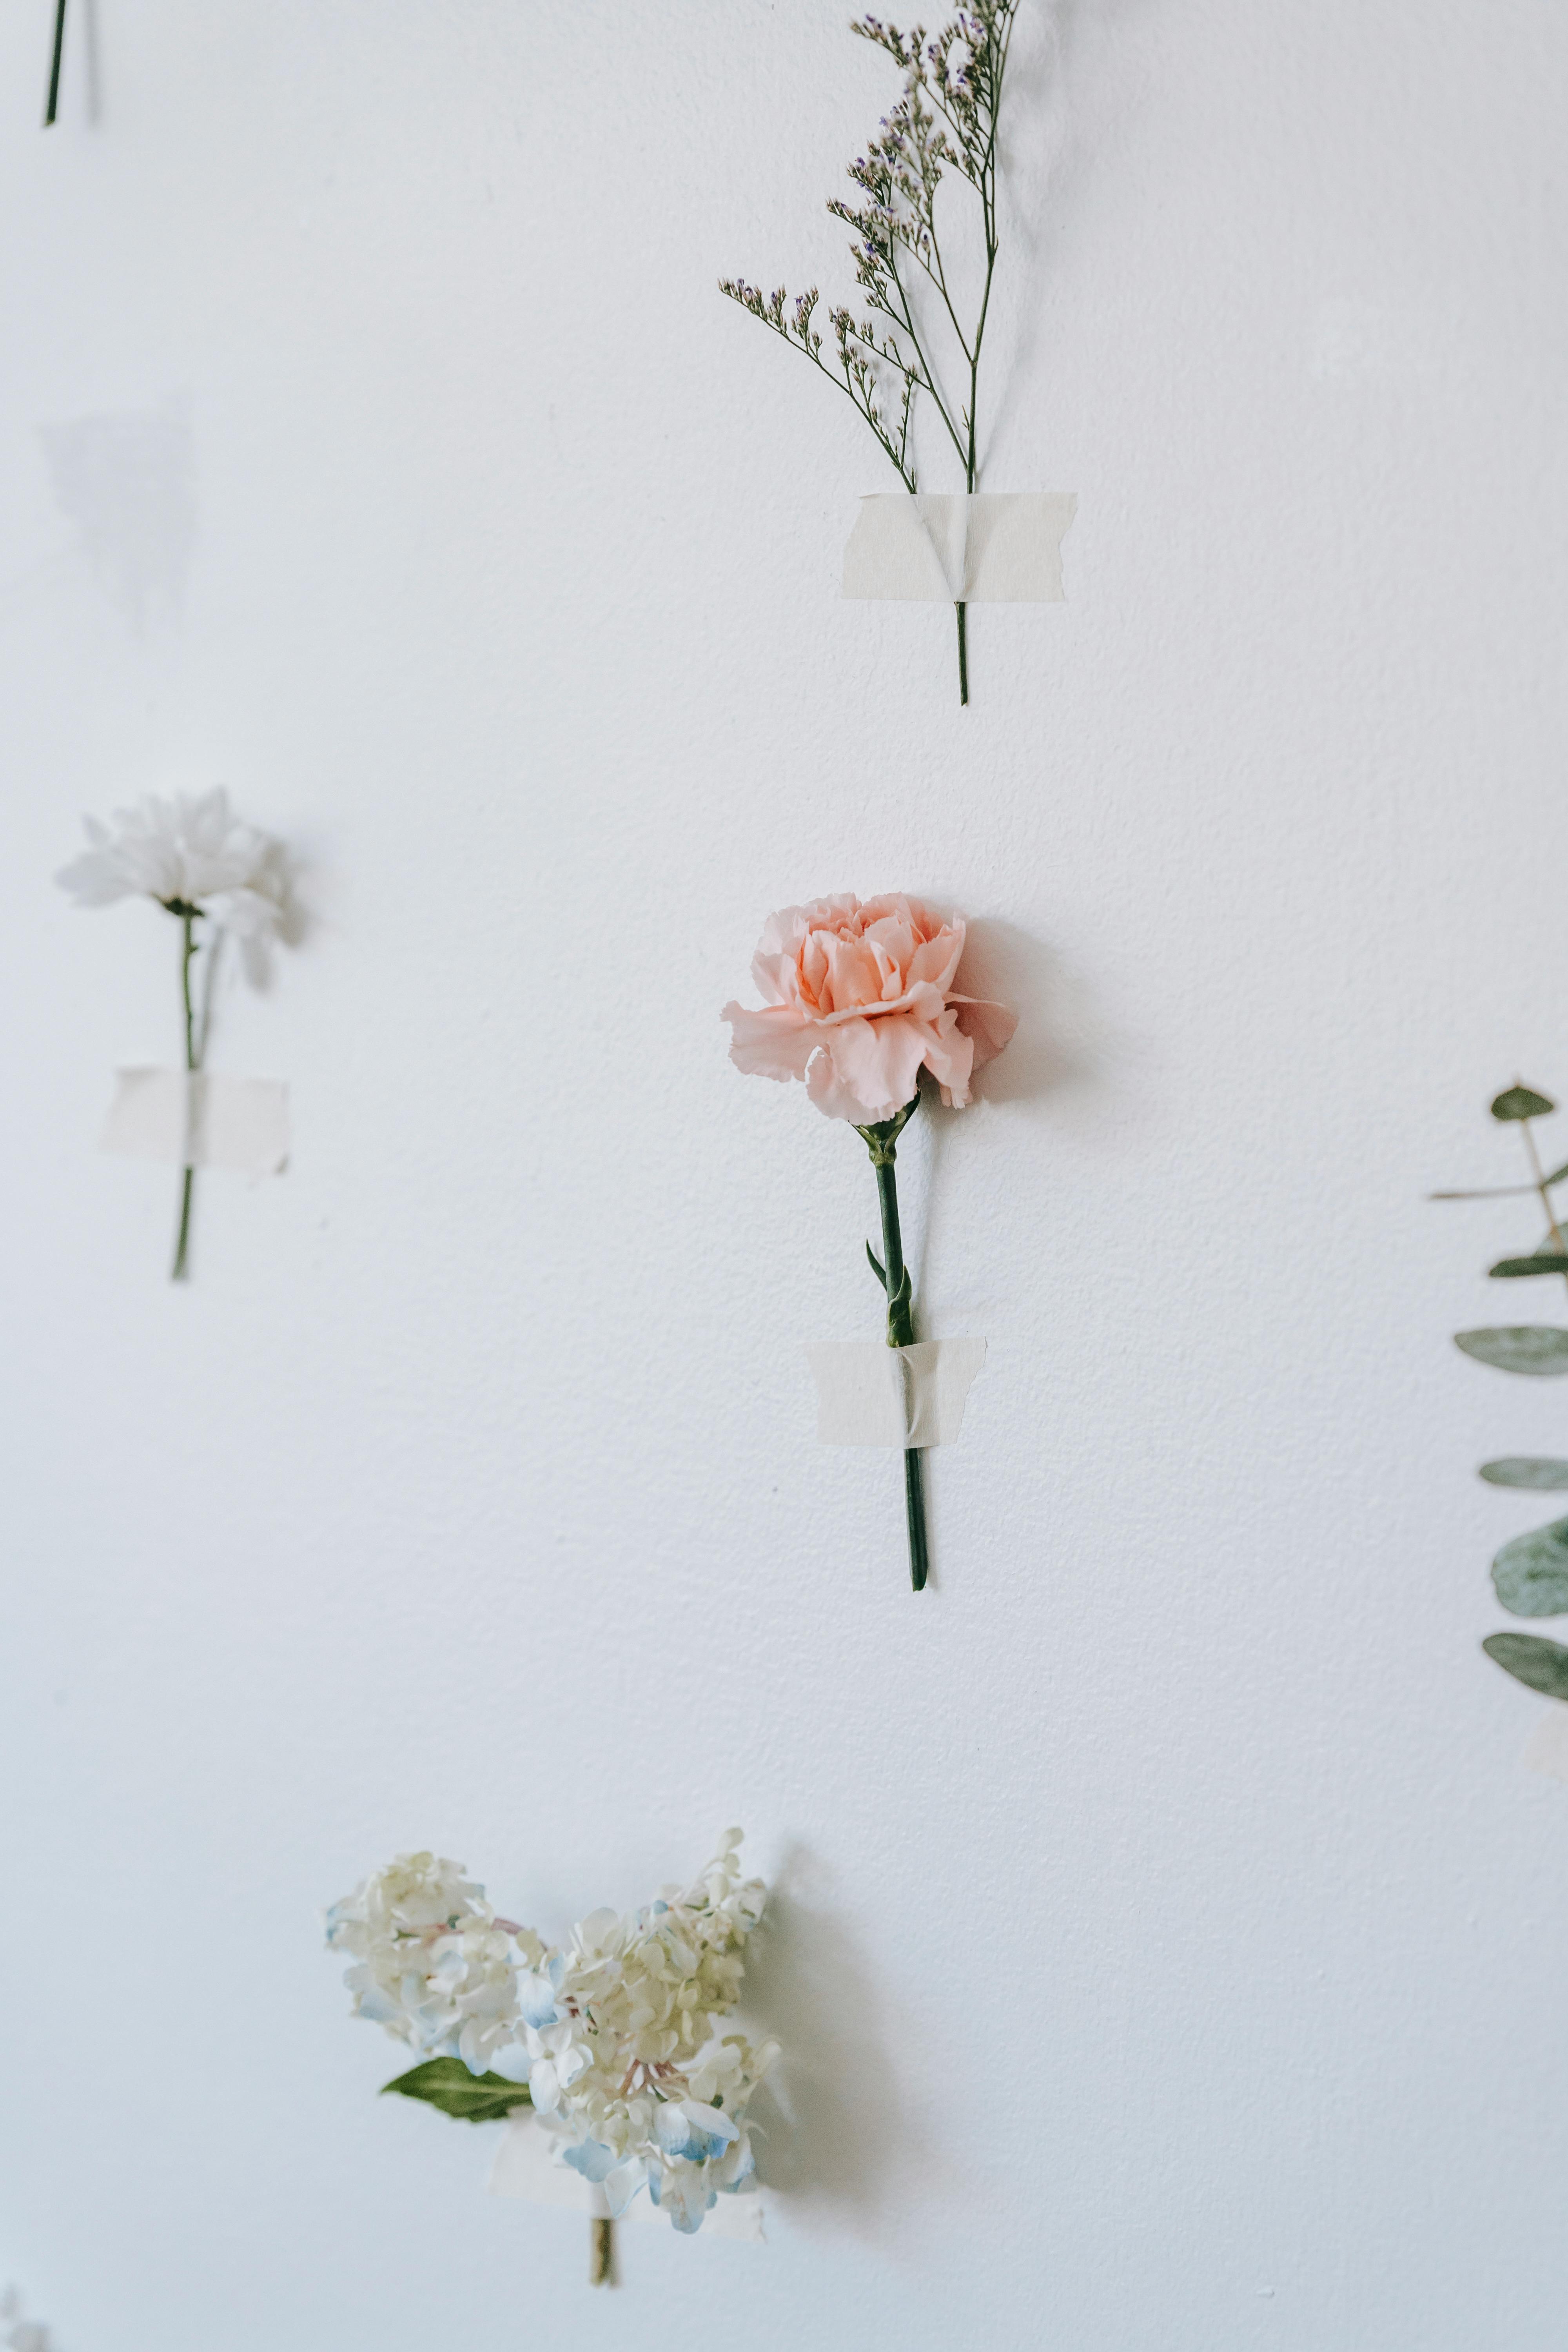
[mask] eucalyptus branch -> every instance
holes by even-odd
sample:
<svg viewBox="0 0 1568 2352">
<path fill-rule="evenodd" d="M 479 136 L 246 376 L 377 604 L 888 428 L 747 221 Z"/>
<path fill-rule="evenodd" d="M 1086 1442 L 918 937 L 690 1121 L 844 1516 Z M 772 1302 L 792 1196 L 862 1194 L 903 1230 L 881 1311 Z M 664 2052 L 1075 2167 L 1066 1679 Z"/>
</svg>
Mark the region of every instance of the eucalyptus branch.
<svg viewBox="0 0 1568 2352">
<path fill-rule="evenodd" d="M 768 298 L 742 278 L 721 280 L 721 290 L 809 359 L 849 397 L 911 494 L 918 487 L 910 438 L 917 394 L 928 396 L 959 460 L 966 493 L 974 493 L 979 478 L 979 370 L 999 249 L 997 215 L 998 121 L 1010 45 L 1020 0 L 974 0 L 932 37 L 919 24 L 907 32 L 868 15 L 849 28 L 889 57 L 902 76 L 902 90 L 865 151 L 847 167 L 857 195 L 829 198 L 827 211 L 849 228 L 856 280 L 869 316 L 860 322 L 844 307 L 829 310 L 837 367 L 827 359 L 811 320 L 820 297 L 815 288 L 793 299 L 782 287 Z M 979 197 L 985 261 L 972 325 L 967 325 L 942 251 L 937 220 L 937 193 L 950 170 Z M 930 317 L 966 395 L 955 399 L 911 293 L 920 282 L 900 265 L 907 254 L 930 290 Z M 966 607 L 959 601 L 960 700 L 967 702 Z"/>
</svg>

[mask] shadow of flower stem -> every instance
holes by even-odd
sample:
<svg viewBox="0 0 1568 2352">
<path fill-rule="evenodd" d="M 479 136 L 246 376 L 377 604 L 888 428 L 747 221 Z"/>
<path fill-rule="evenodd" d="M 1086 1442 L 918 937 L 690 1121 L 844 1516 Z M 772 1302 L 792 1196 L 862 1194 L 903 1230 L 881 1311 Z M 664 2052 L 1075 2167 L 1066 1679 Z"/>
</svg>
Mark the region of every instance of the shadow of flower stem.
<svg viewBox="0 0 1568 2352">
<path fill-rule="evenodd" d="M 895 1349 L 913 1345 L 912 1282 L 903 1260 L 896 1184 L 896 1144 L 901 1130 L 921 1106 L 918 1092 L 892 1119 L 856 1128 L 868 1146 L 877 1178 L 885 1260 L 880 1263 L 867 1244 L 867 1256 L 886 1294 L 888 1305 L 887 1344 Z M 926 1587 L 928 1561 L 921 1450 L 911 1446 L 904 1452 L 905 1497 L 912 1589 L 918 1592 Z"/>
</svg>

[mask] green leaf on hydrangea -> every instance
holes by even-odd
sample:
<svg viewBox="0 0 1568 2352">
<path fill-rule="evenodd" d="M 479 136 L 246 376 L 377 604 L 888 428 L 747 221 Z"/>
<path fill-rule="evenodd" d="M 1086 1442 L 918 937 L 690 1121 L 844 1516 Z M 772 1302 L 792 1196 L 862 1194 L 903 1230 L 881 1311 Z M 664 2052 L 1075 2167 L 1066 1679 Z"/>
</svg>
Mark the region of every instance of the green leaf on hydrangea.
<svg viewBox="0 0 1568 2352">
<path fill-rule="evenodd" d="M 1529 1256 L 1507 1258 L 1492 1265 L 1489 1270 L 1491 1277 L 1510 1278 L 1527 1277 L 1542 1275 L 1568 1275 L 1568 1255 L 1553 1251 L 1541 1252 Z"/>
<path fill-rule="evenodd" d="M 478 2123 L 504 2119 L 516 2106 L 531 2105 L 529 2087 L 489 2072 L 476 2078 L 459 2057 L 439 2057 L 426 2061 L 383 2086 L 382 2095 L 394 2093 L 430 2104 L 447 2115 Z"/>
<path fill-rule="evenodd" d="M 1492 1578 L 1499 1600 L 1511 1613 L 1530 1618 L 1568 1613 L 1568 1518 L 1514 1538 L 1498 1552 L 1492 1565 Z"/>
<path fill-rule="evenodd" d="M 1475 1360 L 1516 1373 L 1541 1376 L 1568 1375 L 1568 1330 L 1560 1327 L 1490 1327 L 1455 1334 L 1456 1345 Z"/>
<path fill-rule="evenodd" d="M 1486 1638 L 1481 1645 L 1486 1654 L 1517 1679 L 1532 1689 L 1557 1699 L 1568 1700 L 1568 1647 L 1543 1638 L 1504 1632 Z"/>
<path fill-rule="evenodd" d="M 1500 1121 L 1523 1120 L 1552 1113 L 1556 1108 L 1552 1100 L 1522 1085 L 1518 1085 L 1499 1095 L 1490 1105 L 1491 1117 Z"/>
<path fill-rule="evenodd" d="M 1504 1457 L 1481 1465 L 1479 1475 L 1484 1481 L 1500 1486 L 1543 1491 L 1568 1488 L 1568 1461 L 1539 1457 Z"/>
</svg>

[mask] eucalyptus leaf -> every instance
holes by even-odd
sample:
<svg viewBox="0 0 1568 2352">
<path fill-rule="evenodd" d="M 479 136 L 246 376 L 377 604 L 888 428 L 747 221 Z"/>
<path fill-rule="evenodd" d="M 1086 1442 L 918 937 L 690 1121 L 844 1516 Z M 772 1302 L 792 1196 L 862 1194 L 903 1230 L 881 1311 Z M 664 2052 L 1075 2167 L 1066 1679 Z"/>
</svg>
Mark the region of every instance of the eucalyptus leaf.
<svg viewBox="0 0 1568 2352">
<path fill-rule="evenodd" d="M 1499 1121 L 1519 1121 L 1550 1114 L 1557 1108 L 1552 1100 L 1522 1085 L 1517 1085 L 1496 1097 L 1490 1107 L 1491 1116 Z"/>
<path fill-rule="evenodd" d="M 430 2104 L 447 2115 L 478 2123 L 504 2119 L 515 2107 L 531 2104 L 527 2085 L 510 2081 L 492 2072 L 475 2077 L 462 2060 L 455 2057 L 439 2057 L 426 2061 L 383 2086 L 382 2095 L 394 2093 Z"/>
<path fill-rule="evenodd" d="M 1568 1461 L 1539 1457 L 1504 1457 L 1481 1465 L 1479 1474 L 1483 1480 L 1499 1486 L 1546 1491 L 1568 1488 Z"/>
<path fill-rule="evenodd" d="M 1500 1549 L 1492 1564 L 1492 1580 L 1500 1601 L 1512 1614 L 1532 1618 L 1568 1613 L 1568 1518 L 1514 1538 Z"/>
<path fill-rule="evenodd" d="M 1473 1359 L 1515 1373 L 1540 1376 L 1568 1375 L 1568 1330 L 1560 1327 L 1526 1326 L 1487 1328 L 1455 1334 L 1456 1345 Z"/>
<path fill-rule="evenodd" d="M 1568 1648 L 1544 1638 L 1504 1632 L 1489 1637 L 1480 1644 L 1487 1654 L 1521 1683 L 1553 1698 L 1568 1700 Z"/>
<path fill-rule="evenodd" d="M 1568 1256 L 1553 1249 L 1521 1257 L 1507 1258 L 1492 1265 L 1488 1271 L 1493 1278 L 1517 1278 L 1545 1275 L 1568 1275 Z"/>
</svg>

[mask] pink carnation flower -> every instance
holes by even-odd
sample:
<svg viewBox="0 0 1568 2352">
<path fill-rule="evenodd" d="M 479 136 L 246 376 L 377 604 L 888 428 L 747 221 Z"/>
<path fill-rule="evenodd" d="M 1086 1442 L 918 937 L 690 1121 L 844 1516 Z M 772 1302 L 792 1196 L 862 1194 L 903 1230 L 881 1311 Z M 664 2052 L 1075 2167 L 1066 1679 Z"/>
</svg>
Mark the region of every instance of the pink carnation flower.
<svg viewBox="0 0 1568 2352">
<path fill-rule="evenodd" d="M 769 919 L 752 967 L 764 1006 L 753 1011 L 731 1003 L 720 1016 L 731 1024 L 731 1059 L 741 1071 L 782 1080 L 805 1079 L 810 1097 L 824 1114 L 862 1126 L 889 1119 L 914 1097 L 920 1068 L 930 1068 L 949 1107 L 968 1105 L 972 1073 L 1004 1048 L 1016 1029 L 1016 1017 L 1003 1005 L 962 995 L 954 988 L 967 930 L 963 919 L 944 919 L 918 900 L 898 893 L 862 902 L 846 894 L 784 910 Z"/>
</svg>

